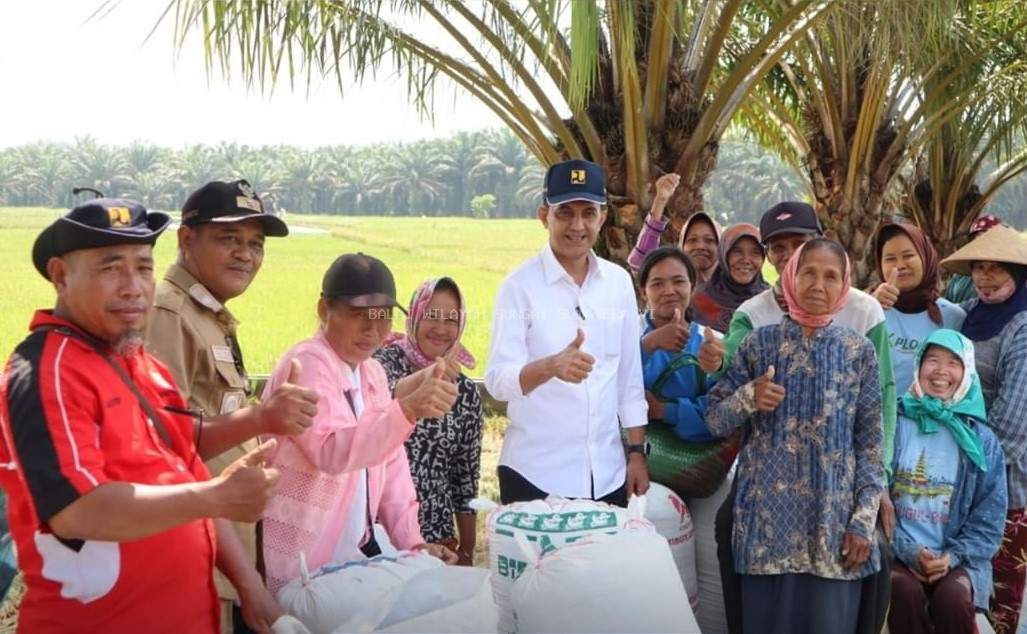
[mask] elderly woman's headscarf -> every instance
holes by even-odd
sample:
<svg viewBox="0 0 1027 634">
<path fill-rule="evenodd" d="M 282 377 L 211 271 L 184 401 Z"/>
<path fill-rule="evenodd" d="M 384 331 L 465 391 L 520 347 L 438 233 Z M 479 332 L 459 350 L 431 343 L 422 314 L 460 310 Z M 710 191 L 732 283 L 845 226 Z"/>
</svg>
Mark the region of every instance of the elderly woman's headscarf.
<svg viewBox="0 0 1027 634">
<path fill-rule="evenodd" d="M 938 285 L 940 274 L 938 254 L 930 240 L 922 230 L 914 225 L 903 223 L 887 223 L 878 230 L 876 243 L 877 271 L 880 280 L 885 281 L 881 260 L 884 244 L 897 235 L 904 235 L 909 238 L 921 260 L 923 275 L 918 286 L 908 291 L 901 292 L 894 306 L 899 311 L 905 313 L 918 313 L 927 311 L 932 321 L 938 325 L 942 325 L 942 315 L 937 303 L 939 295 Z"/>
<path fill-rule="evenodd" d="M 973 344 L 967 337 L 952 329 L 937 329 L 925 340 L 917 352 L 915 367 L 914 380 L 907 394 L 902 396 L 901 405 L 903 413 L 918 424 L 921 433 L 928 434 L 937 432 L 941 425 L 946 426 L 963 452 L 983 471 L 987 466 L 982 443 L 979 437 L 962 417 L 971 417 L 982 422 L 986 420 L 985 402 L 975 364 Z M 936 346 L 946 349 L 959 357 L 963 365 L 963 379 L 950 399 L 943 401 L 925 393 L 920 383 L 919 370 L 923 358 L 929 346 Z"/>
<path fill-rule="evenodd" d="M 797 292 L 797 278 L 800 264 L 804 253 L 811 249 L 826 248 L 831 241 L 823 238 L 817 238 L 802 245 L 791 257 L 781 275 L 782 289 L 788 309 L 788 315 L 795 321 L 801 325 L 813 328 L 818 328 L 826 326 L 831 322 L 835 315 L 843 309 L 846 304 L 851 284 L 851 265 L 847 255 L 841 247 L 837 245 L 844 258 L 844 269 L 841 292 L 835 303 L 825 315 L 814 315 L 808 312 L 800 305 Z"/>
<path fill-rule="evenodd" d="M 457 348 L 456 358 L 465 368 L 472 369 L 476 368 L 476 362 L 472 354 L 459 342 L 466 326 L 467 316 L 463 296 L 457 285 L 450 277 L 429 279 L 420 285 L 411 298 L 405 325 L 406 334 L 394 333 L 387 338 L 386 344 L 398 343 L 412 365 L 419 370 L 433 364 L 436 360 L 424 354 L 417 343 L 416 338 L 417 327 L 425 317 L 429 305 L 440 284 L 444 283 L 442 290 L 452 290 L 456 293 L 459 308 L 458 331 L 453 345 Z M 452 351 L 452 347 L 445 353 L 447 354 Z"/>
</svg>

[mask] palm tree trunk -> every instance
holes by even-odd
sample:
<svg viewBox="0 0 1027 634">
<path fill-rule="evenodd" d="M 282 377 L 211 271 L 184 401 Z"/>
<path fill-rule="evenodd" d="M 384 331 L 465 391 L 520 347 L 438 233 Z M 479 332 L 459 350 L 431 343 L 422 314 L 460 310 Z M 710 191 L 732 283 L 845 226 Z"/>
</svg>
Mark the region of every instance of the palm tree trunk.
<svg viewBox="0 0 1027 634">
<path fill-rule="evenodd" d="M 864 290 L 869 286 L 875 270 L 873 247 L 874 238 L 883 218 L 886 184 L 871 175 L 860 175 L 851 197 L 845 195 L 845 180 L 847 176 L 847 166 L 829 159 L 810 160 L 810 172 L 814 195 L 814 205 L 825 231 L 826 236 L 837 241 L 844 246 L 851 257 L 853 285 Z"/>
</svg>

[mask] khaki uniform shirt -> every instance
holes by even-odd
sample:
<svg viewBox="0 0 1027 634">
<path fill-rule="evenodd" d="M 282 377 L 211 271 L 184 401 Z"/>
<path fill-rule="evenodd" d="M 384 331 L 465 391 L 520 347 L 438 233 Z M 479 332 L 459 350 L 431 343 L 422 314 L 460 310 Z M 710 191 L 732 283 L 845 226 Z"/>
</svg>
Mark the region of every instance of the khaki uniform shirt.
<svg viewBox="0 0 1027 634">
<path fill-rule="evenodd" d="M 163 281 L 157 286 L 154 310 L 147 323 L 146 347 L 168 367 L 191 407 L 202 409 L 205 416 L 211 417 L 229 413 L 245 405 L 247 381 L 240 359 L 238 365 L 229 335 L 234 335 L 238 322 L 211 293 L 180 265 L 174 264 L 168 270 Z M 217 475 L 227 466 L 257 445 L 256 440 L 250 440 L 211 459 L 206 463 L 212 475 Z M 234 523 L 235 528 L 252 565 L 256 563 L 256 532 L 254 524 Z M 219 571 L 215 574 L 219 596 L 223 599 L 238 599 L 234 587 Z"/>
</svg>

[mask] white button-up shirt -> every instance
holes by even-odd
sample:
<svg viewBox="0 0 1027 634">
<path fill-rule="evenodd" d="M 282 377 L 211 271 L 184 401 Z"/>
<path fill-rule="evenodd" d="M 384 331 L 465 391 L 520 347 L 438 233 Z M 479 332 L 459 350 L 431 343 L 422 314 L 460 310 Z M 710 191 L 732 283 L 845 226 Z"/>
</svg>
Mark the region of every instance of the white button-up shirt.
<svg viewBox="0 0 1027 634">
<path fill-rule="evenodd" d="M 485 379 L 486 388 L 496 399 L 508 402 L 508 424 L 499 463 L 515 470 L 544 492 L 570 497 L 603 497 L 625 484 L 626 462 L 619 429 L 645 425 L 647 420 L 641 360 L 638 312 L 632 279 L 625 270 L 590 253 L 588 274 L 580 287 L 557 260 L 548 243 L 539 254 L 518 267 L 502 282 L 495 302 L 490 350 Z M 574 340 L 579 327 L 586 335 L 581 349 L 595 358 L 595 366 L 585 381 L 577 385 L 553 378 L 525 396 L 520 385 L 520 372 L 526 364 L 560 352 Z"/>
</svg>

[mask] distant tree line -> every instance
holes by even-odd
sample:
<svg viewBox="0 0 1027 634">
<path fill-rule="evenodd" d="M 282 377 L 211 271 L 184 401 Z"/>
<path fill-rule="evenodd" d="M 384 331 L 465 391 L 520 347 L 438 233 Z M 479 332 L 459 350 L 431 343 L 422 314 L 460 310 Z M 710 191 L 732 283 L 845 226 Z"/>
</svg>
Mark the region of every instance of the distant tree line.
<svg viewBox="0 0 1027 634">
<path fill-rule="evenodd" d="M 293 212 L 374 215 L 471 215 L 471 199 L 485 192 L 496 196 L 496 216 L 523 216 L 539 191 L 542 171 L 514 135 L 501 130 L 456 134 L 452 138 L 365 146 L 328 146 L 309 149 L 289 145 L 253 146 L 230 143 L 169 148 L 139 141 L 123 147 L 103 144 L 90 137 L 76 139 L 73 143 L 41 142 L 0 150 L 0 205 L 67 207 L 72 201 L 71 188 L 78 186 L 94 187 L 108 195 L 132 197 L 155 209 L 178 209 L 190 191 L 209 180 L 245 178 L 276 207 Z"/>
<path fill-rule="evenodd" d="M 543 169 L 513 134 L 503 129 L 475 132 L 461 132 L 447 138 L 363 146 L 328 146 L 309 149 L 286 145 L 250 146 L 237 144 L 193 145 L 175 149 L 138 141 L 123 147 L 103 144 L 87 136 L 71 143 L 41 142 L 0 150 L 0 206 L 68 207 L 74 203 L 73 186 L 93 187 L 109 195 L 132 197 L 155 209 L 178 209 L 190 191 L 208 180 L 246 178 L 276 209 L 319 214 L 415 216 L 531 217 L 542 195 Z M 722 222 L 756 221 L 763 210 L 784 199 L 808 199 L 801 180 L 786 163 L 754 141 L 734 135 L 722 140 L 716 169 L 706 186 L 705 205 Z M 1027 221 L 1027 178 L 1021 177 L 1007 184 L 991 205 L 992 211 L 1023 227 Z"/>
</svg>

